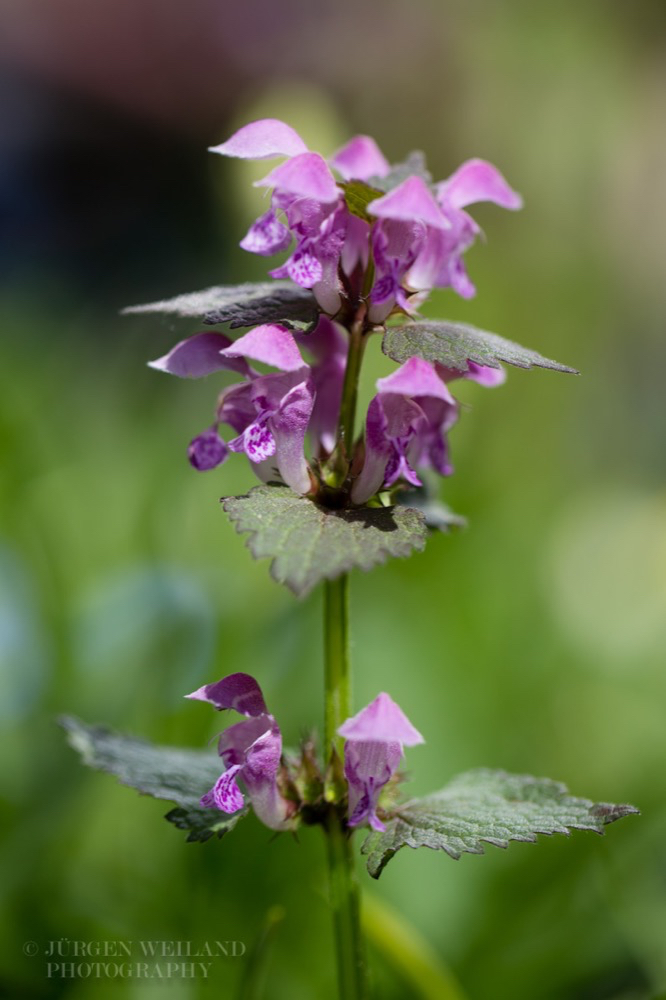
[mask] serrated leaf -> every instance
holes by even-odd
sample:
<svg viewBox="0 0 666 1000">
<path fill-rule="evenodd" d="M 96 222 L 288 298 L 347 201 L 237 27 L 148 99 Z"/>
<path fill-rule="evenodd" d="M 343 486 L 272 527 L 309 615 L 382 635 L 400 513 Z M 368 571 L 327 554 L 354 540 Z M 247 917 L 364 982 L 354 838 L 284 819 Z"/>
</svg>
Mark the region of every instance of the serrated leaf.
<svg viewBox="0 0 666 1000">
<path fill-rule="evenodd" d="M 195 317 L 210 325 L 224 323 L 233 328 L 248 327 L 270 322 L 280 322 L 290 325 L 309 326 L 313 324 L 317 315 L 316 302 L 311 292 L 287 281 L 260 282 L 230 286 L 215 286 L 201 291 L 183 294 L 170 299 L 142 305 L 131 306 L 122 310 L 122 314 L 161 313 L 174 314 L 181 317 Z"/>
<path fill-rule="evenodd" d="M 399 185 L 410 176 L 418 176 L 428 185 L 432 184 L 432 175 L 427 169 L 425 163 L 425 154 L 419 150 L 410 152 L 405 160 L 392 166 L 388 174 L 382 177 L 375 176 L 368 179 L 368 183 L 382 192 L 387 193 Z"/>
<path fill-rule="evenodd" d="M 372 223 L 376 221 L 375 217 L 369 215 L 367 211 L 368 204 L 382 196 L 383 192 L 379 189 L 361 181 L 356 180 L 338 184 L 344 193 L 344 198 L 350 213 L 364 220 L 365 222 Z"/>
<path fill-rule="evenodd" d="M 101 726 L 90 726 L 73 717 L 65 717 L 59 720 L 67 732 L 69 743 L 81 756 L 85 765 L 114 775 L 124 784 L 152 797 L 172 801 L 178 806 L 165 817 L 180 828 L 191 831 L 188 840 L 205 840 L 215 834 L 219 837 L 230 831 L 248 810 L 244 809 L 232 815 L 225 814 L 216 809 L 204 809 L 199 806 L 199 799 L 215 782 L 224 768 L 216 754 L 204 751 L 158 746 L 117 733 Z"/>
<path fill-rule="evenodd" d="M 247 495 L 224 498 L 222 503 L 237 531 L 251 533 L 247 543 L 254 558 L 272 558 L 271 574 L 276 581 L 285 584 L 298 596 L 304 596 L 322 579 L 333 579 L 354 568 L 368 570 L 392 557 L 404 557 L 424 548 L 427 532 L 423 515 L 414 509 L 402 507 L 372 508 L 326 509 L 282 486 L 256 486 Z"/>
<path fill-rule="evenodd" d="M 534 351 L 523 347 L 496 334 L 465 324 L 446 321 L 423 320 L 386 328 L 382 345 L 383 353 L 398 363 L 403 363 L 412 357 L 418 357 L 433 363 L 437 362 L 450 369 L 463 373 L 468 372 L 468 360 L 480 365 L 498 368 L 501 361 L 520 368 L 541 367 L 567 373 L 578 374 L 577 370 L 549 359 Z"/>
<path fill-rule="evenodd" d="M 372 832 L 362 844 L 362 853 L 368 855 L 367 868 L 372 877 L 378 878 L 388 861 L 403 847 L 417 848 L 424 847 L 443 851 L 456 860 L 464 853 L 484 854 L 484 843 L 506 848 L 510 840 L 535 842 L 538 834 L 569 834 L 571 829 L 587 830 L 602 834 L 604 826 L 639 810 L 632 806 L 598 803 L 570 796 L 565 786 L 552 780 L 483 769 L 479 769 L 456 776 L 444 789 L 430 796 L 405 803 L 387 823 L 385 832 Z"/>
</svg>

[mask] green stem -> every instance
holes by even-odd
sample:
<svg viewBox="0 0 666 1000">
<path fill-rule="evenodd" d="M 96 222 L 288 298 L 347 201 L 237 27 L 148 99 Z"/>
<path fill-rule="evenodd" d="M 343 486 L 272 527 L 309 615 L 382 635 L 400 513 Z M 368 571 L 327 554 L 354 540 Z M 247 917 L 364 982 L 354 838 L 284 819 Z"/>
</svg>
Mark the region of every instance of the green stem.
<svg viewBox="0 0 666 1000">
<path fill-rule="evenodd" d="M 327 838 L 331 905 L 333 913 L 338 971 L 339 993 L 341 1000 L 363 1000 L 367 995 L 364 954 L 360 917 L 360 894 L 351 847 L 351 839 L 344 819 L 335 804 L 337 793 L 335 774 L 339 772 L 343 741 L 337 734 L 337 730 L 344 720 L 351 715 L 351 694 L 348 619 L 348 577 L 346 574 L 333 581 L 325 581 L 324 600 L 325 705 L 324 750 L 326 764 L 333 753 L 331 771 L 333 775 L 327 797 L 331 803 L 327 827 Z"/>
<path fill-rule="evenodd" d="M 338 984 L 340 1000 L 367 1000 L 367 990 L 364 949 L 361 928 L 359 897 L 359 888 L 355 871 L 350 838 L 336 813 L 332 811 L 327 833 L 330 889 L 330 898 L 334 924 L 338 973 Z"/>
<path fill-rule="evenodd" d="M 338 438 L 346 451 L 347 459 L 351 458 L 353 445 L 355 416 L 357 400 L 359 377 L 366 340 L 365 331 L 365 308 L 364 305 L 359 311 L 350 329 L 349 349 L 343 385 L 340 413 Z"/>
<path fill-rule="evenodd" d="M 346 573 L 332 581 L 324 581 L 324 657 L 325 679 L 325 719 L 324 738 L 325 756 L 328 758 L 334 746 L 342 759 L 343 739 L 337 735 L 337 729 L 351 714 L 351 693 L 348 620 L 349 616 L 349 578 Z"/>
</svg>

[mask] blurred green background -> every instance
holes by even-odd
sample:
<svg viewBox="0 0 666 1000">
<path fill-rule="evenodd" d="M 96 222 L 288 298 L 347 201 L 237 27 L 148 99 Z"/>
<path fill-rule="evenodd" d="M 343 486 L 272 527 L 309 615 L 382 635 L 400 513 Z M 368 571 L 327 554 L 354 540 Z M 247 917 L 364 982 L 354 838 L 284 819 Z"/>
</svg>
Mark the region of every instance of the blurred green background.
<svg viewBox="0 0 666 1000">
<path fill-rule="evenodd" d="M 225 840 L 191 845 L 161 818 L 166 808 L 80 766 L 54 721 L 64 711 L 164 743 L 204 746 L 220 721 L 182 695 L 238 669 L 255 673 L 290 745 L 321 716 L 320 595 L 298 602 L 251 559 L 219 509 L 218 497 L 252 486 L 252 472 L 239 457 L 212 474 L 196 475 L 184 460 L 187 442 L 209 422 L 218 384 L 172 380 L 144 366 L 194 329 L 191 324 L 116 315 L 122 306 L 215 284 L 262 278 L 268 262 L 245 255 L 237 245 L 254 213 L 253 167 L 208 156 L 206 149 L 252 118 L 269 115 L 289 120 L 312 146 L 328 154 L 355 132 L 372 133 L 392 161 L 422 147 L 437 179 L 472 155 L 494 161 L 526 201 L 517 216 L 484 204 L 473 211 L 488 237 L 466 257 L 479 297 L 469 302 L 437 292 L 425 311 L 489 328 L 581 369 L 582 378 L 512 370 L 504 388 L 458 387 L 466 408 L 451 438 L 456 474 L 441 487 L 444 500 L 471 521 L 467 532 L 432 539 L 425 553 L 352 579 L 356 709 L 387 689 L 428 740 L 407 754 L 414 794 L 432 791 L 459 770 L 484 765 L 557 777 L 579 795 L 639 805 L 644 815 L 613 826 L 603 840 L 581 833 L 453 861 L 428 851 L 400 853 L 376 885 L 361 871 L 366 892 L 412 926 L 469 1000 L 653 1000 L 666 988 L 666 807 L 663 794 L 666 741 L 666 502 L 663 427 L 666 189 L 666 8 L 660 2 L 383 2 L 320 4 L 163 0 L 9 0 L 1 8 L 0 324 L 5 344 L 0 372 L 0 434 L 5 470 L 0 487 L 0 617 L 3 843 L 0 853 L 2 985 L 7 997 L 124 1000 L 235 998 L 250 965 L 247 956 L 214 960 L 208 979 L 157 981 L 47 977 L 44 951 L 52 940 L 133 942 L 146 941 L 242 941 L 249 954 L 265 934 L 272 907 L 283 907 L 263 955 L 266 999 L 335 996 L 322 838 L 316 829 L 275 839 L 251 817 Z M 396 966 L 396 950 L 373 943 L 370 958 L 378 996 L 392 1000 L 423 996 Z M 369 357 L 365 391 L 387 366 L 377 347 Z"/>
</svg>

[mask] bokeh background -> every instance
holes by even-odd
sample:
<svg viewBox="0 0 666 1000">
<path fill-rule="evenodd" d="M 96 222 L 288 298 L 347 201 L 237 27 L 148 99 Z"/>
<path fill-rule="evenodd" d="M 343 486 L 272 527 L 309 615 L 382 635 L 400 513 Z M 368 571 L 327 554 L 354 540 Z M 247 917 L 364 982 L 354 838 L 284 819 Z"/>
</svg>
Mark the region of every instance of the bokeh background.
<svg viewBox="0 0 666 1000">
<path fill-rule="evenodd" d="M 241 458 L 200 476 L 185 463 L 186 443 L 208 422 L 218 386 L 172 380 L 144 366 L 194 327 L 157 318 L 119 318 L 121 307 L 215 284 L 262 278 L 268 262 L 245 255 L 237 245 L 255 211 L 252 168 L 205 152 L 246 121 L 267 115 L 288 119 L 314 148 L 328 154 L 358 131 L 373 134 L 392 161 L 422 147 L 438 179 L 475 154 L 495 162 L 526 200 L 517 216 L 483 204 L 474 211 L 487 236 L 466 258 L 480 294 L 468 303 L 440 291 L 426 311 L 494 330 L 582 370 L 582 378 L 513 370 L 502 389 L 460 386 L 466 409 L 451 437 L 455 471 L 441 495 L 470 521 L 467 532 L 433 538 L 426 552 L 352 579 L 356 708 L 387 689 L 428 739 L 407 755 L 414 793 L 426 793 L 460 770 L 485 765 L 561 778 L 575 794 L 639 804 L 644 814 L 613 826 L 603 840 L 581 833 L 453 861 L 431 852 L 400 852 L 377 884 L 361 873 L 371 906 L 371 965 L 378 996 L 391 1000 L 426 996 L 467 1000 L 654 1000 L 666 987 L 666 674 L 666 503 L 663 434 L 666 189 L 666 7 L 650 0 L 536 3 L 519 0 L 344 0 L 326 5 L 296 0 L 5 0 L 0 7 L 0 325 L 4 346 L 0 377 L 0 624 L 3 828 L 0 856 L 2 982 L 6 997 L 196 1000 L 200 997 L 333 998 L 334 988 L 323 845 L 317 829 L 274 839 L 252 817 L 222 842 L 191 845 L 161 818 L 166 808 L 80 766 L 54 721 L 64 711 L 161 742 L 203 747 L 219 721 L 182 695 L 236 669 L 256 674 L 290 744 L 319 719 L 321 701 L 320 596 L 298 602 L 251 559 L 219 509 L 218 497 L 252 486 L 252 473 Z M 248 984 L 248 957 L 215 960 L 209 979 L 156 981 L 46 978 L 44 955 L 25 956 L 22 945 L 64 939 L 90 941 L 238 941 L 261 954 L 264 985 Z M 397 943 L 439 965 L 440 985 L 427 994 L 406 975 Z M 369 360 L 365 391 L 386 366 L 377 349 Z M 384 933 L 391 919 L 401 922 L 391 944 Z"/>
</svg>

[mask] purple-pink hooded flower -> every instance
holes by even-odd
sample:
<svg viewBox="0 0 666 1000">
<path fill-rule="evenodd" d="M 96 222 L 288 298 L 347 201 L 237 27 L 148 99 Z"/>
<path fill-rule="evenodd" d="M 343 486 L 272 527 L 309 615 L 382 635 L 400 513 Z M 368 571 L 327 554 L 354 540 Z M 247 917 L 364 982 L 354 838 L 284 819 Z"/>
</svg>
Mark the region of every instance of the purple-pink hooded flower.
<svg viewBox="0 0 666 1000">
<path fill-rule="evenodd" d="M 382 790 L 397 770 L 403 755 L 403 746 L 413 746 L 424 742 L 423 737 L 412 725 L 400 708 L 386 693 L 380 693 L 373 701 L 356 715 L 343 723 L 337 732 L 346 739 L 344 753 L 344 772 L 348 783 L 349 801 L 349 813 L 348 826 L 354 827 L 366 822 L 375 830 L 384 831 L 385 827 L 377 815 L 378 801 Z"/>
<path fill-rule="evenodd" d="M 226 813 L 234 813 L 244 806 L 244 797 L 236 782 L 242 781 L 255 813 L 264 824 L 275 830 L 287 830 L 293 805 L 281 795 L 277 781 L 282 749 L 281 732 L 273 716 L 268 714 L 260 687 L 251 675 L 236 672 L 215 683 L 204 686 L 186 697 L 211 703 L 218 710 L 233 709 L 246 717 L 247 721 L 230 726 L 219 737 L 218 752 L 225 766 L 224 771 L 211 790 L 202 797 L 201 805 L 206 808 L 217 808 Z"/>
<path fill-rule="evenodd" d="M 359 267 L 364 273 L 372 256 L 376 269 L 369 294 L 369 319 L 381 324 L 395 307 L 410 312 L 409 300 L 418 301 L 433 287 L 451 287 L 465 298 L 475 292 L 461 258 L 479 233 L 479 227 L 464 209 L 477 201 L 490 201 L 509 209 L 521 208 L 522 202 L 495 167 L 479 158 L 467 161 L 449 179 L 432 186 L 415 173 L 388 190 L 382 184 L 392 169 L 376 143 L 369 136 L 355 136 L 327 161 L 318 153 L 310 151 L 297 132 L 280 120 L 262 119 L 245 126 L 211 151 L 228 156 L 253 159 L 286 158 L 256 184 L 272 189 L 271 208 L 253 223 L 240 245 L 248 251 L 268 256 L 287 248 L 295 237 L 295 247 L 285 263 L 270 273 L 275 277 L 288 277 L 301 286 L 311 288 L 322 310 L 333 316 L 338 311 Z M 367 215 L 354 214 L 345 198 L 344 184 L 360 180 L 379 196 L 367 204 Z"/>
<path fill-rule="evenodd" d="M 223 369 L 234 371 L 244 376 L 246 381 L 231 386 L 222 392 L 217 409 L 217 422 L 193 439 L 187 451 L 191 464 L 200 471 L 210 470 L 226 460 L 230 452 L 244 452 L 252 463 L 259 477 L 265 481 L 283 481 L 300 495 L 309 492 L 312 482 L 304 451 L 305 436 L 315 402 L 315 385 L 311 368 L 304 362 L 294 336 L 280 324 L 264 324 L 233 341 L 221 333 L 201 333 L 179 343 L 165 356 L 151 363 L 152 367 L 183 377 L 201 377 Z M 277 373 L 261 375 L 249 366 L 248 361 L 256 361 L 280 369 Z M 219 434 L 218 425 L 228 423 L 238 435 L 226 444 Z"/>
<path fill-rule="evenodd" d="M 354 503 L 361 504 L 383 488 L 389 488 L 400 479 L 415 486 L 422 485 L 414 467 L 431 467 L 444 476 L 452 471 L 449 461 L 446 434 L 457 418 L 457 405 L 444 382 L 430 363 L 415 357 L 410 359 L 393 373 L 377 382 L 378 393 L 370 403 L 366 422 L 365 459 L 361 471 L 353 485 L 351 495 Z"/>
</svg>

